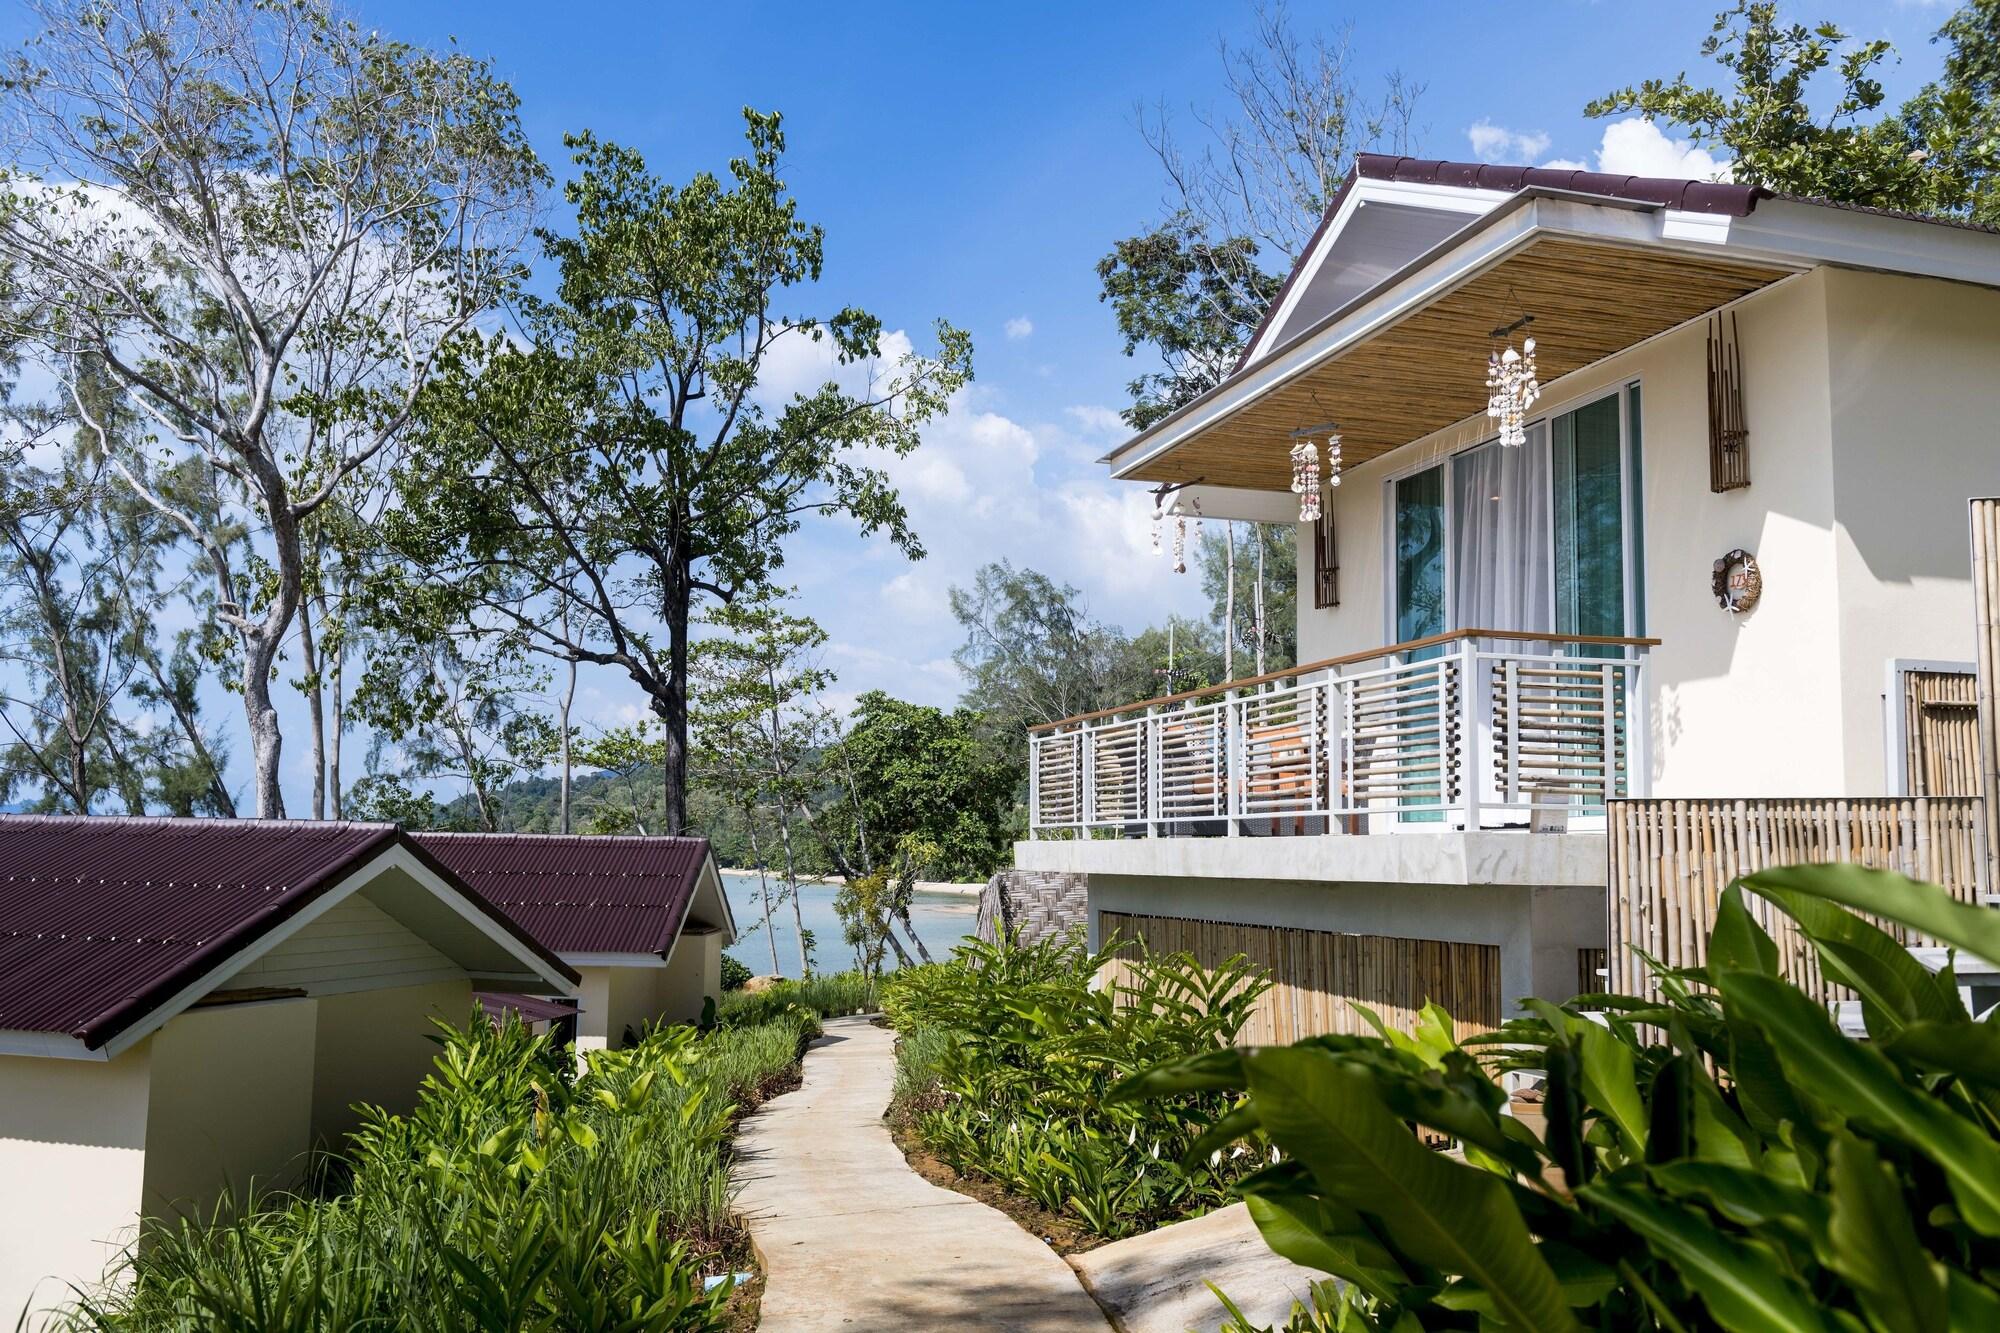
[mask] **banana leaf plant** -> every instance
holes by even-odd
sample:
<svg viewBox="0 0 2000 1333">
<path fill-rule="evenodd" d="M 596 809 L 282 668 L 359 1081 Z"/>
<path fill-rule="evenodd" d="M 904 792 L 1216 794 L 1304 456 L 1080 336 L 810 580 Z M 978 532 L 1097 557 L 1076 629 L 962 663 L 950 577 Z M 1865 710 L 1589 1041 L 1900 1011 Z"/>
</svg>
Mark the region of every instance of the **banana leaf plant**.
<svg viewBox="0 0 2000 1333">
<path fill-rule="evenodd" d="M 1196 1158 L 1252 1134 L 1277 1147 L 1281 1159 L 1236 1186 L 1273 1251 L 1341 1281 L 1321 1287 L 1316 1311 L 1295 1311 L 1294 1329 L 1449 1330 L 1741 1330 L 1747 1333 L 2000 1329 L 2000 1017 L 1968 1014 L 1951 966 L 1934 973 L 1854 909 L 1907 925 L 1965 953 L 2000 962 L 2000 913 L 1955 903 L 1937 886 L 1852 866 L 1797 866 L 1741 877 L 1725 890 L 1704 968 L 1664 971 L 1661 996 L 1586 995 L 1560 1005 L 1534 1000 L 1498 1031 L 1453 1041 L 1449 1017 L 1432 1008 L 1415 1034 L 1316 1037 L 1284 1048 L 1214 1050 L 1128 1078 L 1113 1095 L 1137 1099 L 1202 1091 L 1236 1094 L 1235 1104 L 1188 1151 Z M 1844 1036 L 1827 1009 L 1783 977 L 1777 947 L 1745 905 L 1754 893 L 1793 919 L 1818 952 L 1824 974 L 1858 996 L 1868 1040 Z M 1511 1113 L 1496 1075 L 1523 1071 L 1543 1079 L 1546 1125 L 1539 1134 Z"/>
</svg>

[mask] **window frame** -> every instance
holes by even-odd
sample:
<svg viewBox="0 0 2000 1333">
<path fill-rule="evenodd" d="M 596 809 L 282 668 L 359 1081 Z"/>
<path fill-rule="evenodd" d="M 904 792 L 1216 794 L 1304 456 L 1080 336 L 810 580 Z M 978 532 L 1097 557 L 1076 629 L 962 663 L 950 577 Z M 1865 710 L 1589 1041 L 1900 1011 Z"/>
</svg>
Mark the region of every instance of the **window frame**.
<svg viewBox="0 0 2000 1333">
<path fill-rule="evenodd" d="M 1536 413 L 1524 424 L 1541 427 L 1549 449 L 1554 450 L 1554 419 L 1608 398 L 1616 399 L 1619 425 L 1620 501 L 1623 595 L 1623 636 L 1634 637 L 1644 634 L 1644 606 L 1640 596 L 1644 583 L 1643 520 L 1643 433 L 1634 435 L 1633 394 L 1638 391 L 1643 412 L 1642 378 L 1635 376 L 1572 395 Z M 1444 557 L 1446 564 L 1443 577 L 1447 633 L 1457 622 L 1454 569 L 1455 534 L 1452 513 L 1453 463 L 1461 456 L 1496 442 L 1495 432 L 1448 451 L 1432 452 L 1385 473 L 1382 479 L 1383 575 L 1385 594 L 1382 619 L 1385 643 L 1397 644 L 1397 610 L 1400 592 L 1396 554 L 1396 484 L 1438 466 L 1444 469 L 1441 481 Z M 1549 571 L 1550 623 L 1554 624 L 1554 540 L 1549 541 L 1546 553 Z"/>
</svg>

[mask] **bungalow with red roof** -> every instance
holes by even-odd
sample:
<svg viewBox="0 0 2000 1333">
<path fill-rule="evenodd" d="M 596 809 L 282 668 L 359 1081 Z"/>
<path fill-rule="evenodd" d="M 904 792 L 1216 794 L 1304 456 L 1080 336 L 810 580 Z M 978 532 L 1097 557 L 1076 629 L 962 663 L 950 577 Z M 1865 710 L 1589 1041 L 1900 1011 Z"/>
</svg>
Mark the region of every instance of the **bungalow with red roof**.
<svg viewBox="0 0 2000 1333">
<path fill-rule="evenodd" d="M 573 1037 L 579 1049 L 617 1047 L 652 1023 L 692 1021 L 701 1016 L 705 999 L 721 995 L 720 951 L 736 939 L 735 925 L 709 843 L 704 838 L 422 832 L 413 835 L 417 843 L 582 977 Z M 488 996 L 489 1005 L 512 1009 L 531 1023 L 550 1020 L 551 1015 L 522 1002 L 534 996 Z"/>
<path fill-rule="evenodd" d="M 65 1301 L 69 1284 L 90 1285 L 137 1235 L 140 1219 L 211 1208 L 228 1194 L 296 1183 L 315 1144 L 332 1142 L 355 1125 L 357 1102 L 407 1110 L 434 1055 L 432 1017 L 464 1022 L 480 989 L 574 994 L 578 975 L 393 824 L 0 816 L 0 1322 Z"/>
</svg>

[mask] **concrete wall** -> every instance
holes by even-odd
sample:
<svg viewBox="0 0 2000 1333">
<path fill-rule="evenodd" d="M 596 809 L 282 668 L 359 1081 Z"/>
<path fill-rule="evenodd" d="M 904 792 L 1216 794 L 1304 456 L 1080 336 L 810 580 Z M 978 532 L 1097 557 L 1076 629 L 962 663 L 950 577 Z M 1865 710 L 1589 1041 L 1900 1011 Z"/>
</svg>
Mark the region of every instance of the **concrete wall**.
<svg viewBox="0 0 2000 1333">
<path fill-rule="evenodd" d="M 1655 796 L 1793 796 L 1885 793 L 1882 681 L 1890 657 L 1969 658 L 1971 638 L 1965 498 L 2000 490 L 2000 292 L 1929 280 L 1821 268 L 1754 295 L 1739 305 L 1752 485 L 1723 495 L 1709 491 L 1704 328 L 1698 323 L 1546 386 L 1542 406 L 1554 413 L 1636 380 L 1642 388 L 1645 632 L 1663 641 L 1649 656 L 1650 768 Z M 1486 421 L 1477 417 L 1350 470 L 1336 495 L 1342 606 L 1323 610 L 1299 604 L 1301 661 L 1380 647 L 1395 639 L 1388 612 L 1386 480 L 1488 438 Z M 1763 570 L 1764 598 L 1751 613 L 1733 617 L 1709 593 L 1711 561 L 1737 547 L 1753 552 Z M 1300 570 L 1311 569 L 1311 529 L 1300 528 Z"/>
<path fill-rule="evenodd" d="M 310 1138 L 317 1000 L 301 999 L 188 1011 L 167 1023 L 152 1039 L 152 1072 L 146 1135 L 144 1210 L 148 1217 L 208 1212 L 228 1193 L 242 1200 L 251 1189 L 288 1188 L 303 1179 Z"/>
<path fill-rule="evenodd" d="M 1941 281 L 1840 270 L 1826 276 L 1832 395 L 1834 542 L 1841 603 L 1839 628 L 1846 783 L 1851 793 L 1887 793 L 1881 695 L 1889 659 L 1898 657 L 1969 661 L 1975 652 L 1966 500 L 2000 493 L 2000 291 Z"/>
<path fill-rule="evenodd" d="M 581 1048 L 620 1048 L 628 1028 L 634 1035 L 656 1022 L 693 1022 L 700 1018 L 705 997 L 721 997 L 721 934 L 685 934 L 679 939 L 667 964 L 578 967 L 582 979 L 576 1044 Z"/>
<path fill-rule="evenodd" d="M 1560 1000 L 1576 993 L 1577 949 L 1603 947 L 1607 932 L 1603 889 L 1587 887 L 1480 886 L 1470 887 L 1260 880 L 1154 879 L 1096 875 L 1090 876 L 1090 941 L 1093 948 L 1102 946 L 1101 914 L 1106 911 L 1499 946 L 1502 1015 L 1512 1016 L 1520 999 L 1533 995 Z"/>
<path fill-rule="evenodd" d="M 319 1000 L 312 1082 L 311 1128 L 314 1140 L 333 1148 L 360 1120 L 352 1108 L 357 1103 L 376 1104 L 398 1114 L 413 1108 L 423 1077 L 430 1072 L 439 1047 L 431 1040 L 433 1016 L 462 1027 L 473 1010 L 472 985 L 462 977 L 455 981 L 331 995 Z"/>
<path fill-rule="evenodd" d="M 24 1309 L 45 1309 L 68 1298 L 70 1283 L 87 1286 L 98 1278 L 135 1235 L 145 1181 L 151 1042 L 143 1042 L 111 1062 L 0 1055 L 0 1327 L 12 1328 Z"/>
</svg>

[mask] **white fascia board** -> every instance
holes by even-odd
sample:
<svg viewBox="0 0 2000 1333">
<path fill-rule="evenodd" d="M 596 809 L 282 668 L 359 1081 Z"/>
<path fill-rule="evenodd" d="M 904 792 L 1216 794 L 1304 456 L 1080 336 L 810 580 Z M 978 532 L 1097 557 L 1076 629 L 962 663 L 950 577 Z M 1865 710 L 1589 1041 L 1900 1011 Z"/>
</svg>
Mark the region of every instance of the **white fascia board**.
<svg viewBox="0 0 2000 1333">
<path fill-rule="evenodd" d="M 658 954 L 638 951 L 599 951 L 593 952 L 564 953 L 562 960 L 575 970 L 590 967 L 663 968 L 668 967 L 668 959 Z M 574 994 L 573 990 L 565 989 L 564 994 Z"/>
<path fill-rule="evenodd" d="M 1112 477 L 1123 478 L 1251 401 L 1307 371 L 1384 326 L 1415 311 L 1476 272 L 1500 260 L 1535 237 L 1541 201 L 1537 199 L 1482 228 L 1478 234 L 1461 244 L 1448 243 L 1450 250 L 1416 271 L 1397 277 L 1321 329 L 1249 365 L 1234 382 L 1204 402 L 1199 401 L 1171 428 L 1121 457 L 1113 454 Z"/>
<path fill-rule="evenodd" d="M 1454 234 L 1399 274 L 1265 360 L 1247 367 L 1235 381 L 1215 390 L 1162 433 L 1111 457 L 1113 479 L 1122 478 L 1249 403 L 1418 310 L 1542 236 L 1551 235 L 1634 248 L 1724 257 L 1797 270 L 1813 266 L 1812 256 L 1778 251 L 1746 252 L 1736 218 L 1717 226 L 1704 215 L 1565 191 L 1534 190 L 1513 196 L 1517 205 Z"/>
<path fill-rule="evenodd" d="M 723 943 L 723 948 L 737 941 L 738 934 L 731 904 L 712 849 L 705 855 L 700 880 L 697 885 L 697 893 L 704 883 L 714 892 L 722 907 L 723 925 L 728 938 Z M 690 895 L 690 910 L 694 896 Z"/>
<path fill-rule="evenodd" d="M 398 841 L 347 874 L 343 880 L 255 938 L 242 949 L 224 959 L 106 1042 L 102 1048 L 105 1058 L 115 1058 L 188 1008 L 223 982 L 294 935 L 390 869 L 403 870 L 529 968 L 518 980 L 547 982 L 557 994 L 574 995 L 577 987 L 536 955 Z"/>
<path fill-rule="evenodd" d="M 398 849 L 392 846 L 345 876 L 338 884 L 323 892 L 282 921 L 265 930 L 237 952 L 225 958 L 150 1011 L 113 1036 L 101 1048 L 107 1058 L 113 1058 L 140 1042 L 241 970 L 306 927 L 375 878 L 387 857 Z"/>
<path fill-rule="evenodd" d="M 90 1049 L 80 1039 L 60 1033 L 32 1030 L 0 1029 L 0 1056 L 25 1056 L 69 1059 L 100 1062 L 108 1061 L 111 1057 L 106 1049 Z"/>
<path fill-rule="evenodd" d="M 1765 254 L 1793 262 L 1821 263 L 1968 282 L 1986 286 L 2000 286 L 2000 235 L 1968 228 L 1781 199 L 1762 200 L 1749 216 L 1732 220 L 1731 249 L 1753 258 Z"/>
<path fill-rule="evenodd" d="M 1169 510 L 1176 501 L 1182 501 L 1189 517 L 1193 517 L 1193 504 L 1198 501 L 1200 505 L 1199 517 L 1211 520 L 1238 520 L 1269 524 L 1294 524 L 1298 522 L 1298 497 L 1288 491 L 1271 491 L 1197 484 L 1183 487 L 1171 494 L 1167 502 Z"/>
<path fill-rule="evenodd" d="M 527 975 L 545 980 L 561 995 L 577 994 L 577 985 L 550 966 L 537 952 L 499 922 L 487 908 L 474 902 L 431 868 L 402 842 L 398 842 L 373 864 L 405 871 L 528 969 Z"/>
<path fill-rule="evenodd" d="M 1245 359 L 1246 366 L 1253 364 L 1277 346 L 1297 307 L 1307 293 L 1353 217 L 1368 203 L 1381 203 L 1475 216 L 1484 215 L 1511 197 L 1509 192 L 1474 188 L 1358 177 L 1287 289 L 1282 302 Z"/>
</svg>

